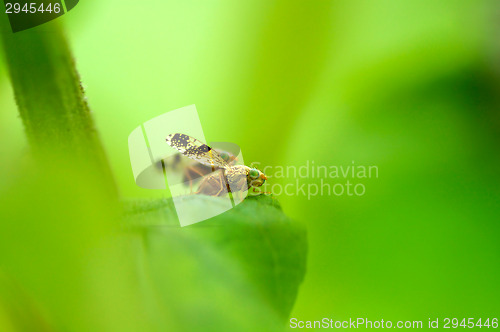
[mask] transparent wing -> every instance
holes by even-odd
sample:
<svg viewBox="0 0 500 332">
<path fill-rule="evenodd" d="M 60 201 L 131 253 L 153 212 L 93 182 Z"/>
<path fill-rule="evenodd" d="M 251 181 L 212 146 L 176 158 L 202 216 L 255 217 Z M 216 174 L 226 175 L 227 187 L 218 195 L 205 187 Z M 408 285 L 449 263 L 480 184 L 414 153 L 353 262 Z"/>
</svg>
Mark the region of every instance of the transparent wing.
<svg viewBox="0 0 500 332">
<path fill-rule="evenodd" d="M 167 136 L 166 141 L 170 146 L 177 150 L 181 153 L 189 158 L 207 166 L 222 168 L 225 168 L 229 166 L 225 160 L 214 150 L 204 143 L 188 135 L 183 134 L 179 133 L 175 133 Z"/>
</svg>

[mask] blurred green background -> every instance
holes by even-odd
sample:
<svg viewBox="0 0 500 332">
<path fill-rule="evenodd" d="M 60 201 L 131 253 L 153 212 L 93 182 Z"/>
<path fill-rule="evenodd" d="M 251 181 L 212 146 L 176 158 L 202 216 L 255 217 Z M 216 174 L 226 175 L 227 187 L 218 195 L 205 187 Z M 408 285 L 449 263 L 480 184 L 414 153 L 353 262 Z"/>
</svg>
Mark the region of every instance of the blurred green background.
<svg viewBox="0 0 500 332">
<path fill-rule="evenodd" d="M 278 196 L 285 213 L 306 225 L 309 245 L 306 275 L 290 316 L 302 319 L 365 317 L 372 319 L 397 320 L 454 317 L 496 317 L 500 308 L 499 188 L 500 98 L 500 43 L 498 38 L 500 7 L 497 1 L 176 1 L 127 2 L 110 0 L 84 1 L 61 19 L 68 37 L 96 124 L 122 197 L 165 197 L 165 192 L 142 189 L 135 185 L 129 162 L 127 138 L 131 131 L 143 122 L 172 109 L 196 103 L 207 140 L 234 142 L 241 145 L 246 161 L 258 161 L 262 165 L 303 166 L 307 160 L 323 165 L 377 165 L 380 178 L 367 180 L 365 196 Z M 85 264 L 69 264 L 67 274 L 53 279 L 46 264 L 66 264 L 64 255 L 53 253 L 60 261 L 50 260 L 53 242 L 65 241 L 63 233 L 41 240 L 43 219 L 51 215 L 46 203 L 38 194 L 50 195 L 54 206 L 64 205 L 69 216 L 54 215 L 61 225 L 69 225 L 82 234 L 82 243 L 70 243 L 68 257 L 84 257 L 83 252 L 99 243 L 101 221 L 114 212 L 102 207 L 86 212 L 72 197 L 99 205 L 99 195 L 90 190 L 73 195 L 48 188 L 44 181 L 17 166 L 26 158 L 28 148 L 4 65 L 0 68 L 0 152 L 2 156 L 0 191 L 4 218 L 27 225 L 28 232 L 18 229 L 0 249 L 19 252 L 5 256 L 12 271 L 32 289 L 39 289 L 38 297 L 56 296 L 62 303 L 73 295 L 51 293 L 70 279 L 88 277 L 80 270 Z M 58 312 L 67 323 L 80 320 L 75 307 L 100 314 L 110 311 L 69 301 L 68 312 Z M 123 282 L 95 282 L 104 302 L 108 291 L 98 288 L 113 285 L 124 297 L 123 303 L 136 301 Z M 111 278 L 108 268 L 94 263 L 91 278 Z M 32 260 L 39 249 L 48 250 L 44 261 Z M 280 184 L 295 183 L 295 178 L 269 179 Z M 60 183 L 77 181 L 70 173 Z M 123 310 L 148 310 L 123 304 Z M 320 183 L 316 177 L 302 183 Z M 23 182 L 29 183 L 29 192 L 23 191 Z"/>
</svg>

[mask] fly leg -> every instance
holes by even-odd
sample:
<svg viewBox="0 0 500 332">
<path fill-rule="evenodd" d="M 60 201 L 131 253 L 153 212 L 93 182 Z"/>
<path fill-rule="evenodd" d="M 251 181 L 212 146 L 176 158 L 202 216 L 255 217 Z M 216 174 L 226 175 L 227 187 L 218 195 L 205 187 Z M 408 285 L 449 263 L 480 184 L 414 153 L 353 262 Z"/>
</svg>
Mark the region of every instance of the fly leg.
<svg viewBox="0 0 500 332">
<path fill-rule="evenodd" d="M 226 187 L 225 183 L 225 179 L 223 174 L 222 173 L 221 171 L 220 178 L 220 182 L 219 180 L 220 185 L 220 189 L 215 195 L 216 197 L 223 192 L 224 188 L 225 187 Z"/>
<path fill-rule="evenodd" d="M 268 195 L 273 193 L 270 192 L 265 192 L 258 190 L 257 191 L 255 187 L 254 186 L 252 191 L 255 195 L 254 196 L 262 195 L 263 194 Z"/>
<path fill-rule="evenodd" d="M 193 194 L 200 194 L 202 190 L 203 190 L 205 185 L 206 185 L 207 181 L 208 178 L 204 178 L 200 184 L 197 191 Z"/>
<path fill-rule="evenodd" d="M 190 190 L 190 194 L 193 194 L 193 178 L 190 172 L 192 172 L 202 177 L 205 175 L 201 173 L 202 172 L 195 167 L 193 166 L 185 169 L 185 176 L 189 182 Z M 196 195 L 199 191 L 199 189 L 198 192 L 195 192 Z"/>
</svg>

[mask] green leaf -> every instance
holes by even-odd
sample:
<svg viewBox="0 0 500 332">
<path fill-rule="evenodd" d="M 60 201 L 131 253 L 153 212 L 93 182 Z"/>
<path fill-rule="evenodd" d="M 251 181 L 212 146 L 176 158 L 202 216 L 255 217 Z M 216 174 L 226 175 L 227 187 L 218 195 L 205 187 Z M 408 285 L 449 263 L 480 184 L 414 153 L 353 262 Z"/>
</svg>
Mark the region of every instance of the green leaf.
<svg viewBox="0 0 500 332">
<path fill-rule="evenodd" d="M 142 264 L 149 267 L 150 279 L 160 301 L 175 312 L 181 326 L 189 326 L 194 329 L 210 324 L 223 328 L 249 326 L 249 330 L 255 330 L 256 325 L 248 320 L 259 316 L 260 326 L 272 327 L 279 321 L 282 327 L 289 315 L 297 295 L 298 288 L 304 277 L 307 251 L 306 233 L 302 225 L 288 218 L 281 210 L 276 200 L 272 196 L 261 195 L 256 197 L 250 197 L 234 208 L 218 216 L 196 224 L 181 228 L 176 220 L 173 204 L 169 200 L 126 203 L 127 215 L 126 220 L 132 231 L 142 234 L 143 243 Z M 219 198 L 193 195 L 185 198 L 205 207 L 218 203 Z M 189 320 L 193 310 L 205 314 L 196 321 Z"/>
</svg>

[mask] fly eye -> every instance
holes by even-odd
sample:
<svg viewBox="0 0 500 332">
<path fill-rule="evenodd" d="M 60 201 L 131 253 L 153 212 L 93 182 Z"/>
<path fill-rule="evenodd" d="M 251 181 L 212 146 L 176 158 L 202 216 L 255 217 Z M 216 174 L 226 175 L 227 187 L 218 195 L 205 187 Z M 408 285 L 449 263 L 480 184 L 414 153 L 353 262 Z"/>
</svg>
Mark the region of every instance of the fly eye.
<svg viewBox="0 0 500 332">
<path fill-rule="evenodd" d="M 220 154 L 221 158 L 225 161 L 227 162 L 229 159 L 229 154 L 224 152 Z"/>
<path fill-rule="evenodd" d="M 255 179 L 257 179 L 259 176 L 259 171 L 256 169 L 251 169 L 249 172 L 249 174 L 250 178 Z"/>
</svg>

